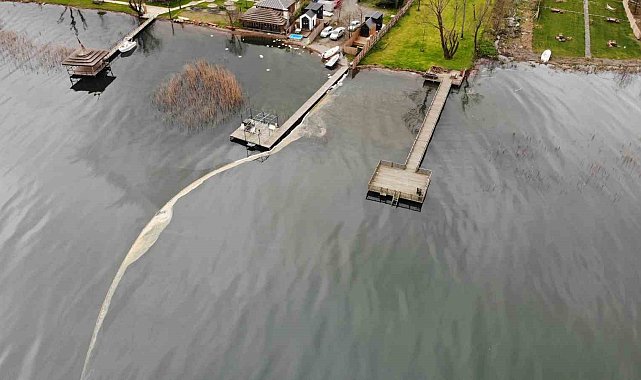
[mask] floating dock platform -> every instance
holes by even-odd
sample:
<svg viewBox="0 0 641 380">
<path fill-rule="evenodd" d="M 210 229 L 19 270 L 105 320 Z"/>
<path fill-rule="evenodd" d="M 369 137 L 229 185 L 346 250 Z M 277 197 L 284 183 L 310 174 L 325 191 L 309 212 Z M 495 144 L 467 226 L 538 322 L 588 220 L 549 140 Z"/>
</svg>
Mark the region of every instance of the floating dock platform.
<svg viewBox="0 0 641 380">
<path fill-rule="evenodd" d="M 452 72 L 437 75 L 439 86 L 425 117 L 404 164 L 400 164 L 381 160 L 378 165 L 368 184 L 368 192 L 377 194 L 381 200 L 391 198 L 391 206 L 397 206 L 401 200 L 420 204 L 424 202 L 431 179 L 432 171 L 420 168 L 423 159 L 426 152 L 452 86 L 455 85 L 460 86 L 464 78 L 464 73 Z"/>
<path fill-rule="evenodd" d="M 337 83 L 340 79 L 348 70 L 348 66 L 341 66 L 289 119 L 288 119 L 281 125 L 277 127 L 267 128 L 256 128 L 252 131 L 248 130 L 247 126 L 243 123 L 230 136 L 230 140 L 247 146 L 251 146 L 261 150 L 270 150 L 298 124 L 314 105 L 318 103 L 331 87 Z"/>
</svg>

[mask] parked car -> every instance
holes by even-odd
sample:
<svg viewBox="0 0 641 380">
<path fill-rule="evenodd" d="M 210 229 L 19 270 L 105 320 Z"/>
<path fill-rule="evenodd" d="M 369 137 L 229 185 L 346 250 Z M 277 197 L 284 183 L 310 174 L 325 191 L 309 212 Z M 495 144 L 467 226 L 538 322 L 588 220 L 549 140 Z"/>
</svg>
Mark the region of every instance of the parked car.
<svg viewBox="0 0 641 380">
<path fill-rule="evenodd" d="M 349 31 L 354 31 L 358 29 L 360 27 L 361 23 L 359 20 L 352 20 L 349 25 Z"/>
<path fill-rule="evenodd" d="M 323 11 L 323 16 L 327 18 L 329 18 L 333 17 L 334 13 L 329 11 Z"/>
<path fill-rule="evenodd" d="M 345 32 L 345 28 L 343 27 L 338 27 L 331 32 L 330 37 L 331 40 L 337 40 L 343 36 Z"/>
<path fill-rule="evenodd" d="M 334 30 L 332 26 L 327 26 L 321 31 L 320 36 L 320 37 L 324 38 L 330 36 L 330 35 Z"/>
</svg>

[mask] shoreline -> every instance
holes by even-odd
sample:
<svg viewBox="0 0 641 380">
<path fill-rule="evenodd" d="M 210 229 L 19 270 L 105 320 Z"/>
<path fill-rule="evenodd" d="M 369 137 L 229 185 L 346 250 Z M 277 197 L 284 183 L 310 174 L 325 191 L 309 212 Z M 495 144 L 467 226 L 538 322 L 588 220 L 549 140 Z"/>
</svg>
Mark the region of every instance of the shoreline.
<svg viewBox="0 0 641 380">
<path fill-rule="evenodd" d="M 555 70 L 588 73 L 610 72 L 622 74 L 636 74 L 641 73 L 641 59 L 620 59 L 571 57 L 553 57 L 545 66 Z M 531 39 L 526 36 L 531 36 L 531 30 L 526 30 L 522 37 L 527 37 L 530 46 L 521 48 L 516 46 L 520 38 L 505 38 L 497 40 L 499 58 L 478 58 L 472 61 L 467 70 L 478 69 L 481 65 L 496 64 L 522 63 L 532 65 L 540 64 L 539 57 L 531 48 Z M 306 45 L 298 41 L 288 39 L 285 35 L 269 33 L 238 28 L 231 29 L 210 23 L 193 20 L 170 20 L 159 16 L 155 21 L 169 22 L 181 25 L 189 25 L 206 29 L 221 33 L 243 37 L 257 37 L 280 40 L 290 46 L 296 46 L 306 50 L 310 53 L 323 54 L 320 50 L 312 44 Z M 79 7 L 75 5 L 68 5 L 51 2 L 43 2 L 28 0 L 20 0 L 14 1 L 0 0 L 1 2 L 46 5 L 54 5 L 80 9 L 87 9 L 128 15 L 138 19 L 137 15 L 123 11 L 114 10 L 97 7 Z M 407 68 L 398 68 L 375 64 L 358 65 L 359 70 L 368 69 L 381 69 L 394 72 L 406 72 L 422 74 L 426 72 Z M 534 23 L 529 23 L 531 28 Z"/>
</svg>

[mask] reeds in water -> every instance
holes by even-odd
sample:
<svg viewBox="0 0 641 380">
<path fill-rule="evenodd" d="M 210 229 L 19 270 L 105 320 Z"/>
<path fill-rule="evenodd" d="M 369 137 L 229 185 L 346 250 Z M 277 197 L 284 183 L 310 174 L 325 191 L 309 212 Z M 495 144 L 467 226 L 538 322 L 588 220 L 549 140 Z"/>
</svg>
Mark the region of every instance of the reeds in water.
<svg viewBox="0 0 641 380">
<path fill-rule="evenodd" d="M 58 69 L 62 70 L 61 62 L 75 50 L 64 46 L 50 44 L 40 45 L 35 42 L 26 35 L 12 31 L 0 29 L 0 56 L 4 60 L 8 60 L 18 65 L 25 66 L 34 70 L 45 69 L 47 70 Z"/>
<path fill-rule="evenodd" d="M 211 64 L 201 59 L 184 66 L 182 72 L 175 74 L 166 82 L 160 85 L 153 95 L 153 102 L 160 110 L 166 113 L 168 119 L 187 128 L 193 128 L 213 125 L 222 120 L 242 105 L 244 101 L 242 89 L 234 74 L 223 67 Z"/>
</svg>

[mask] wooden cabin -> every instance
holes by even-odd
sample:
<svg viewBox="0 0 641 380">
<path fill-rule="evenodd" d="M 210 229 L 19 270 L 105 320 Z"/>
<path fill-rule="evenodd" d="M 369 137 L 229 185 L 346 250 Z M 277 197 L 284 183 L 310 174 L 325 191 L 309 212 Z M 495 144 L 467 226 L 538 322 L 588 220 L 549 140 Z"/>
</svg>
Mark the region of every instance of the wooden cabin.
<svg viewBox="0 0 641 380">
<path fill-rule="evenodd" d="M 377 31 L 377 26 L 373 19 L 366 19 L 366 21 L 361 25 L 360 30 L 360 36 L 363 37 L 369 37 L 375 35 Z"/>
<path fill-rule="evenodd" d="M 301 15 L 299 19 L 299 23 L 298 27 L 302 30 L 313 30 L 316 25 L 318 20 L 317 17 L 316 13 L 315 13 L 311 10 L 307 10 L 306 12 Z"/>
<path fill-rule="evenodd" d="M 286 33 L 290 27 L 291 18 L 295 10 L 295 0 L 261 0 L 255 4 L 255 6 L 247 10 L 240 18 L 241 23 L 244 28 L 271 32 Z"/>
<path fill-rule="evenodd" d="M 370 19 L 376 24 L 376 30 L 378 31 L 382 28 L 383 24 L 383 17 L 384 17 L 383 13 L 379 11 L 375 11 L 366 16 L 365 19 L 366 21 Z"/>
</svg>

